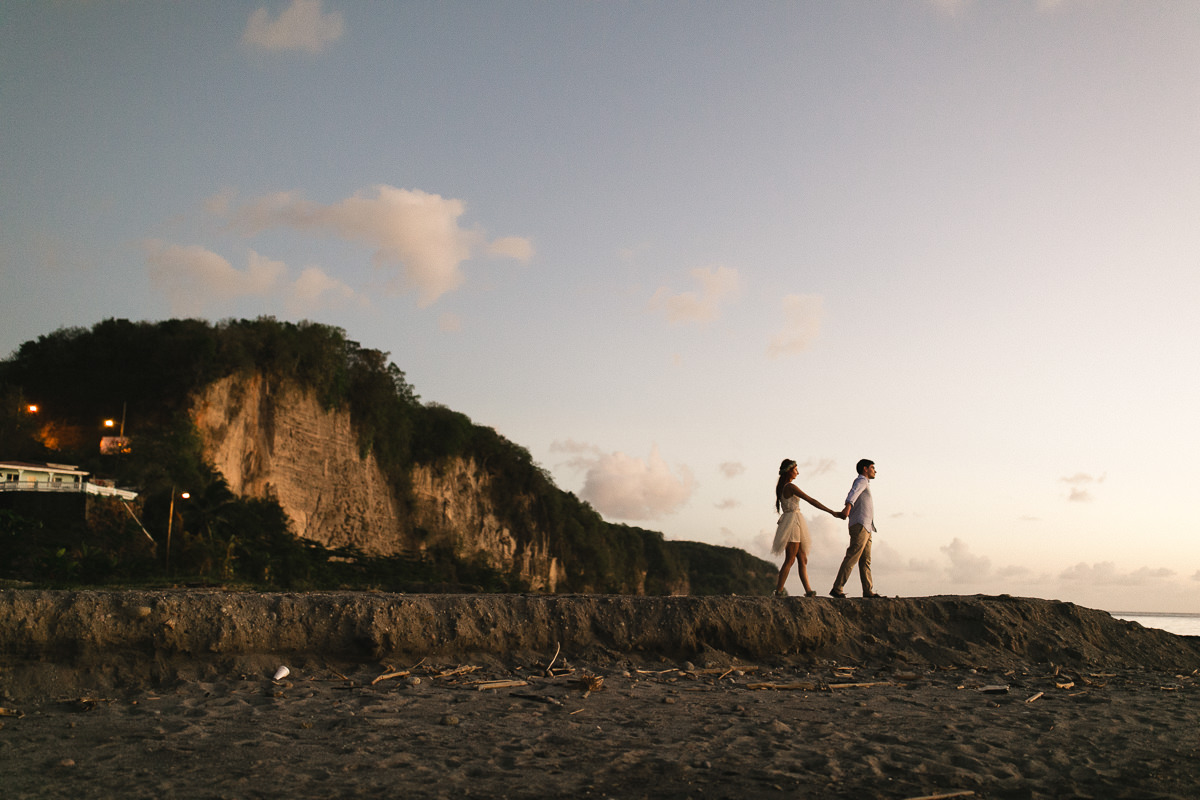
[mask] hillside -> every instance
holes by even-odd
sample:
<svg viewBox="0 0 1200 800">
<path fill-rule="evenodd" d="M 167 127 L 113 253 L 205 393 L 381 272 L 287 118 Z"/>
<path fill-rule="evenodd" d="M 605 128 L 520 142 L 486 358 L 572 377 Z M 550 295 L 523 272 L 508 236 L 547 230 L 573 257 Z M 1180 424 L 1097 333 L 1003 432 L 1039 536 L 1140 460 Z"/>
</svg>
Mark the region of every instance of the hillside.
<svg viewBox="0 0 1200 800">
<path fill-rule="evenodd" d="M 7 578 L 57 585 L 183 580 L 203 584 L 242 584 L 265 588 L 374 588 L 388 590 L 465 590 L 655 594 L 766 593 L 775 567 L 740 550 L 664 540 L 659 532 L 605 522 L 590 506 L 556 486 L 525 449 L 449 408 L 423 403 L 388 354 L 349 341 L 342 330 L 312 323 L 292 324 L 264 318 L 219 323 L 183 319 L 150 324 L 108 319 L 89 329 L 63 329 L 26 343 L 0 365 L 0 458 L 73 464 L 141 493 L 127 510 L 114 501 L 88 500 L 84 518 L 70 525 L 48 516 L 45 505 L 0 497 L 0 547 L 4 548 Z M 100 454 L 101 420 L 117 418 L 130 446 L 126 454 Z"/>
</svg>

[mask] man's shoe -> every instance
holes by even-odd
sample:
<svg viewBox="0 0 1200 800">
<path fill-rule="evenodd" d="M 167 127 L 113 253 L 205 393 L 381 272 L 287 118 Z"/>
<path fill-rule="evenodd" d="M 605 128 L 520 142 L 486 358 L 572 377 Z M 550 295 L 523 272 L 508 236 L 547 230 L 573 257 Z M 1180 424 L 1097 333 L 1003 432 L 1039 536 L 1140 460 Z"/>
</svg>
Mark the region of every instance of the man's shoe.
<svg viewBox="0 0 1200 800">
<path fill-rule="evenodd" d="M 871 592 L 863 595 L 864 598 L 883 598 L 883 595 L 875 592 Z"/>
<path fill-rule="evenodd" d="M 846 594 L 841 591 L 834 590 L 829 593 L 831 597 L 842 599 L 846 599 Z"/>
</svg>

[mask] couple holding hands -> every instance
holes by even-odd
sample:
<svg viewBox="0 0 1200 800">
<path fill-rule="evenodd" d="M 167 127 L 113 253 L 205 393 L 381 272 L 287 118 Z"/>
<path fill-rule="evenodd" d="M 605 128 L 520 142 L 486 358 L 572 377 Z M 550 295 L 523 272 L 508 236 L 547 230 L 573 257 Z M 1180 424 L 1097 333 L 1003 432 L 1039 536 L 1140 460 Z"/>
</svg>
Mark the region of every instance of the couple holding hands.
<svg viewBox="0 0 1200 800">
<path fill-rule="evenodd" d="M 810 537 L 806 522 L 799 511 L 801 499 L 837 518 L 848 520 L 850 541 L 830 594 L 837 599 L 846 597 L 844 589 L 854 565 L 858 563 L 864 598 L 881 597 L 873 589 L 871 570 L 871 540 L 875 528 L 869 483 L 876 475 L 875 463 L 865 458 L 856 464 L 857 474 L 842 510 L 836 512 L 806 494 L 793 483 L 798 474 L 797 463 L 786 458 L 780 466 L 775 493 L 777 511 L 781 513 L 772 549 L 773 554 L 782 554 L 786 557 L 779 573 L 775 597 L 787 596 L 784 585 L 793 563 L 798 561 L 798 572 L 807 597 L 816 596 L 817 592 L 810 585 L 807 570 Z"/>
</svg>

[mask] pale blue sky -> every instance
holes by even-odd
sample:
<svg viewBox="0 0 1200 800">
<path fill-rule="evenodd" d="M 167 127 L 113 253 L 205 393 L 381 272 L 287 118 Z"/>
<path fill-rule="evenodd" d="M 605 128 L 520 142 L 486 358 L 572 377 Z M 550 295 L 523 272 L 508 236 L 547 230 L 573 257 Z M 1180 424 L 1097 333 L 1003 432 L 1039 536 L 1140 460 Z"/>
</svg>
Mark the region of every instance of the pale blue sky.
<svg viewBox="0 0 1200 800">
<path fill-rule="evenodd" d="M 877 587 L 888 594 L 1005 593 L 1066 599 L 1104 609 L 1200 612 L 1200 534 L 1191 503 L 1191 457 L 1198 449 L 1200 257 L 1200 5 L 1175 1 L 681 3 L 70 2 L 5 4 L 0 16 L 0 351 L 68 324 L 89 326 L 104 318 L 275 317 L 337 324 L 364 345 L 390 351 L 424 400 L 445 403 L 527 447 L 563 488 L 580 494 L 608 518 L 769 556 L 774 473 L 784 456 L 802 464 L 801 487 L 833 507 L 841 504 L 861 456 L 877 460 Z M 845 543 L 844 523 L 814 516 L 813 583 L 826 591 Z"/>
</svg>

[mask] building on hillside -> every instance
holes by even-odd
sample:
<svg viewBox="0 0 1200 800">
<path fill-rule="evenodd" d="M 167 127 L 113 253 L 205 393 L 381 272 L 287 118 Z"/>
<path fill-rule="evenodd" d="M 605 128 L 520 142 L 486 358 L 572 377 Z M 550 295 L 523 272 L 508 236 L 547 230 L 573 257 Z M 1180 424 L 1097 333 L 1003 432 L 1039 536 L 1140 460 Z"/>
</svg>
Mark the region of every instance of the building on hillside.
<svg viewBox="0 0 1200 800">
<path fill-rule="evenodd" d="M 71 465 L 15 461 L 0 461 L 0 492 L 58 492 L 81 493 L 100 496 L 116 497 L 125 500 L 134 500 L 138 492 L 116 488 L 111 481 L 92 477 L 88 472 Z"/>
</svg>

